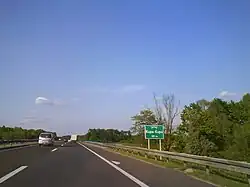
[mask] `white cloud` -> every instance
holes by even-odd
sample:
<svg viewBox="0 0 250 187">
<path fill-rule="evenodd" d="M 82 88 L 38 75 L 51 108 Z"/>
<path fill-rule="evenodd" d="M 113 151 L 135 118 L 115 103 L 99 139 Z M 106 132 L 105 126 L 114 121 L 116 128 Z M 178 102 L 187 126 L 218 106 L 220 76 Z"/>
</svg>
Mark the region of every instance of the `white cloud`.
<svg viewBox="0 0 250 187">
<path fill-rule="evenodd" d="M 53 101 L 44 97 L 37 97 L 35 101 L 35 104 L 40 105 L 61 105 L 64 103 L 60 102 L 62 101 L 56 100 Z"/>
<path fill-rule="evenodd" d="M 219 96 L 222 97 L 227 97 L 234 96 L 237 94 L 232 92 L 227 91 L 223 91 L 221 92 L 220 92 Z"/>
<path fill-rule="evenodd" d="M 49 105 L 53 105 L 53 102 L 48 99 L 44 97 L 37 97 L 35 101 L 35 104 L 40 104 Z"/>
</svg>

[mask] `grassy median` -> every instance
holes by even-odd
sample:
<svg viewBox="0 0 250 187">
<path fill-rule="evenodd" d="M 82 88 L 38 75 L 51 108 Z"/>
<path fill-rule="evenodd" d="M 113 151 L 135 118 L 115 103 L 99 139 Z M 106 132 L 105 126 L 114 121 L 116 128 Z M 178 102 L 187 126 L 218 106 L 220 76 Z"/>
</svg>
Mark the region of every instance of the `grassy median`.
<svg viewBox="0 0 250 187">
<path fill-rule="evenodd" d="M 118 153 L 124 156 L 128 156 L 134 158 L 144 161 L 148 163 L 167 168 L 172 168 L 179 171 L 184 172 L 188 175 L 197 179 L 214 184 L 218 186 L 227 187 L 249 187 L 248 183 L 247 176 L 242 174 L 230 172 L 222 170 L 214 169 L 210 169 L 210 174 L 208 175 L 203 167 L 193 164 L 189 164 L 185 166 L 182 162 L 177 161 L 173 160 L 159 160 L 159 158 L 155 157 L 151 157 L 145 158 L 145 156 L 143 155 L 135 154 L 120 150 L 116 150 L 108 148 L 106 150 Z M 187 173 L 184 171 L 188 168 L 192 168 L 193 172 L 189 173 Z"/>
</svg>

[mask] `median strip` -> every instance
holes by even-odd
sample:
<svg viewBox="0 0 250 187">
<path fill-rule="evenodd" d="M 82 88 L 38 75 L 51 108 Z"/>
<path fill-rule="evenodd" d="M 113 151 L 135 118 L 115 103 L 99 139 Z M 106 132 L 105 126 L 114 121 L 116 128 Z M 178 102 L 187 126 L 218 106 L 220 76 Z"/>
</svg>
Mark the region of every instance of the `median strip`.
<svg viewBox="0 0 250 187">
<path fill-rule="evenodd" d="M 18 173 L 27 168 L 29 166 L 22 166 L 20 167 L 6 175 L 1 178 L 0 179 L 0 184 L 7 180 Z"/>
</svg>

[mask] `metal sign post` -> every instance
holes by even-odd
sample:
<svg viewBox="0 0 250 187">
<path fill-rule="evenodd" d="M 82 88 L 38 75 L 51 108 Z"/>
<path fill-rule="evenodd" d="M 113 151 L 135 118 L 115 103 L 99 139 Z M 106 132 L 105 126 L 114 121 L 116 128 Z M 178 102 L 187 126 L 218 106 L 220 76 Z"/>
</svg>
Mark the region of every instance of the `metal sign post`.
<svg viewBox="0 0 250 187">
<path fill-rule="evenodd" d="M 159 141 L 159 150 L 162 151 L 162 142 L 160 138 Z M 162 156 L 160 156 L 160 160 L 162 160 Z"/>
<path fill-rule="evenodd" d="M 150 139 L 148 139 L 148 149 L 150 149 Z"/>
</svg>

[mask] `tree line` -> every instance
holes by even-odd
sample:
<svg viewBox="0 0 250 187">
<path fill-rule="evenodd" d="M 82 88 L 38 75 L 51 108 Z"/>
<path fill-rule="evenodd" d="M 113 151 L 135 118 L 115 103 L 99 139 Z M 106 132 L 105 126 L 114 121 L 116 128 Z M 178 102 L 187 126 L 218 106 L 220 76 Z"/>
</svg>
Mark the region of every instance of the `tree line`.
<svg viewBox="0 0 250 187">
<path fill-rule="evenodd" d="M 84 140 L 100 142 L 106 143 L 113 142 L 129 141 L 131 138 L 131 132 L 129 131 L 120 131 L 116 129 L 89 129 L 87 133 L 85 135 L 79 136 L 78 137 L 79 140 Z"/>
<path fill-rule="evenodd" d="M 0 140 L 9 140 L 26 139 L 37 139 L 40 133 L 45 132 L 45 130 L 41 129 L 24 129 L 20 127 L 12 127 L 0 126 Z M 56 132 L 51 132 L 55 135 L 56 137 Z"/>
<path fill-rule="evenodd" d="M 217 98 L 210 101 L 202 100 L 197 101 L 185 106 L 183 110 L 179 113 L 178 105 L 173 95 L 167 96 L 163 96 L 163 98 L 155 100 L 156 101 L 155 110 L 147 109 L 140 111 L 140 113 L 132 117 L 133 122 L 132 131 L 141 136 L 141 142 L 146 145 L 146 141 L 143 137 L 143 125 L 148 124 L 156 125 L 159 124 L 164 124 L 166 131 L 166 135 L 164 141 L 164 149 L 168 151 L 173 151 L 199 155 L 216 157 L 229 159 L 246 161 L 250 162 L 250 94 L 246 94 L 238 101 L 227 101 Z M 173 128 L 174 121 L 178 114 L 180 114 L 181 122 L 177 128 Z"/>
<path fill-rule="evenodd" d="M 82 137 L 85 140 L 108 142 L 124 142 L 146 147 L 147 143 L 144 137 L 144 125 L 159 125 L 161 124 L 165 126 L 165 138 L 163 141 L 163 150 L 193 154 L 207 156 L 246 161 L 250 162 L 250 94 L 246 94 L 238 101 L 226 101 L 222 99 L 216 98 L 210 101 L 204 100 L 200 100 L 186 105 L 181 112 L 179 108 L 179 102 L 176 100 L 174 95 L 163 95 L 161 98 L 154 96 L 155 106 L 156 107 L 144 109 L 134 116 L 131 117 L 133 123 L 130 131 L 120 131 L 112 129 L 90 129 L 87 134 Z M 151 147 L 155 148 L 158 147 L 158 141 L 152 139 L 151 143 Z M 181 121 L 175 128 L 174 125 L 177 117 L 180 117 Z"/>
<path fill-rule="evenodd" d="M 182 122 L 175 132 L 177 138 L 175 142 L 176 150 L 189 153 L 200 155 L 220 157 L 229 159 L 250 161 L 250 94 L 245 94 L 240 101 L 224 101 L 220 99 L 215 99 L 209 102 L 205 100 L 202 100 L 195 103 L 191 103 L 190 105 L 185 107 L 181 115 Z"/>
</svg>

